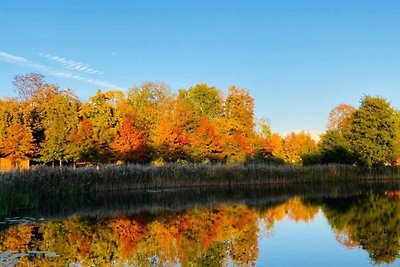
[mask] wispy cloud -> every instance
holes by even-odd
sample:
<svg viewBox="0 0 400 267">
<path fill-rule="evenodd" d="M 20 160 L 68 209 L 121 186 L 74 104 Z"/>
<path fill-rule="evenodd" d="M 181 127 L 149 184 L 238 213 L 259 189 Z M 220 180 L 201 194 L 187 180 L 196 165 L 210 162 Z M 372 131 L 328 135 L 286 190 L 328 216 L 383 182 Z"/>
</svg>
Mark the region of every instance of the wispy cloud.
<svg viewBox="0 0 400 267">
<path fill-rule="evenodd" d="M 63 57 L 51 55 L 49 54 L 39 53 L 38 55 L 56 63 L 60 64 L 65 67 L 65 68 L 70 70 L 77 71 L 89 74 L 96 74 L 101 75 L 104 73 L 95 69 L 94 69 L 87 64 L 70 59 L 68 59 Z"/>
<path fill-rule="evenodd" d="M 94 79 L 79 75 L 74 74 L 73 72 L 67 71 L 60 71 L 41 64 L 36 63 L 23 57 L 13 55 L 0 51 L 0 61 L 5 62 L 11 64 L 18 65 L 30 68 L 44 73 L 45 74 L 61 78 L 70 79 L 96 85 L 100 87 L 108 88 L 121 89 L 121 87 L 104 80 Z M 87 69 L 80 70 L 83 71 Z"/>
<path fill-rule="evenodd" d="M 29 61 L 24 58 L 20 57 L 5 53 L 6 52 L 0 52 L 0 59 L 5 62 L 12 63 L 20 64 L 27 63 Z"/>
</svg>

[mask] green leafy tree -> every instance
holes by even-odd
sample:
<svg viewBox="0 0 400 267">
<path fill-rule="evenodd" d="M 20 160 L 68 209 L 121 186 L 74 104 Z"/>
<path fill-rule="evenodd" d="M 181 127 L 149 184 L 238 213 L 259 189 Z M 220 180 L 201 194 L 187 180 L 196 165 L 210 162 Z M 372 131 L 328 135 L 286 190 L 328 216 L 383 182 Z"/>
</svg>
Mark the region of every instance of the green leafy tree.
<svg viewBox="0 0 400 267">
<path fill-rule="evenodd" d="M 30 127 L 37 146 L 44 138 L 44 132 L 45 128 L 43 124 L 46 115 L 45 108 L 50 99 L 61 92 L 57 85 L 47 83 L 45 80 L 43 75 L 36 73 L 32 73 L 24 75 L 18 75 L 14 77 L 13 85 L 17 88 L 19 104 L 19 122 Z"/>
<path fill-rule="evenodd" d="M 321 155 L 321 159 L 322 163 L 332 163 L 347 164 L 351 164 L 355 162 L 355 159 L 353 155 L 350 150 L 350 145 L 349 143 L 340 131 L 336 130 L 328 130 L 322 137 L 319 144 L 319 148 Z"/>
<path fill-rule="evenodd" d="M 398 258 L 400 251 L 400 206 L 398 201 L 391 199 L 384 195 L 379 195 L 375 193 L 371 193 L 359 199 L 344 199 L 327 201 L 324 206 L 323 210 L 329 222 L 335 230 L 345 232 L 348 239 L 345 243 L 350 244 L 356 244 L 368 252 L 371 259 L 375 264 L 391 263 L 395 262 Z"/>
<path fill-rule="evenodd" d="M 360 165 L 369 167 L 376 166 L 381 166 L 391 162 L 398 156 L 399 118 L 397 113 L 384 98 L 378 97 L 365 96 L 361 101 L 359 109 L 355 111 L 350 119 L 349 118 L 351 128 L 345 133 L 345 138 L 349 141 L 351 150 L 356 156 Z"/>
<path fill-rule="evenodd" d="M 187 134 L 193 134 L 197 128 L 200 122 L 200 118 L 192 106 L 186 95 L 187 95 L 187 91 L 183 90 L 180 90 L 176 99 L 174 107 L 173 115 L 173 119 L 177 124 L 176 126 L 183 130 Z"/>
<path fill-rule="evenodd" d="M 99 155 L 98 161 L 105 162 L 109 161 L 112 157 L 112 153 L 110 146 L 113 141 L 114 136 L 117 126 L 122 120 L 117 111 L 116 104 L 120 96 L 114 91 L 103 92 L 99 89 L 94 97 L 89 98 L 89 101 L 83 104 L 79 112 L 80 117 L 89 120 L 93 127 L 93 139 L 97 142 L 100 154 Z"/>
<path fill-rule="evenodd" d="M 44 133 L 45 137 L 43 141 L 40 145 L 40 160 L 44 162 L 51 162 L 58 161 L 60 165 L 68 159 L 68 153 L 67 153 L 69 142 L 68 138 L 79 122 L 78 116 L 79 102 L 76 96 L 70 91 L 66 91 L 56 95 L 47 102 L 45 108 L 46 116 L 43 123 L 45 129 Z"/>
<path fill-rule="evenodd" d="M 131 117 L 135 119 L 135 126 L 138 130 L 144 134 L 147 139 L 150 135 L 158 121 L 162 116 L 163 113 L 168 112 L 171 107 L 173 100 L 173 96 L 168 87 L 163 83 L 149 82 L 137 87 L 135 86 L 128 91 L 127 96 L 128 102 L 132 110 Z"/>
<path fill-rule="evenodd" d="M 271 137 L 272 133 L 270 123 L 266 118 L 262 118 L 257 121 L 257 135 L 264 140 L 265 140 Z"/>
<path fill-rule="evenodd" d="M 188 102 L 192 107 L 194 111 L 198 117 L 204 116 L 209 119 L 221 116 L 222 114 L 222 107 L 223 101 L 221 92 L 215 87 L 208 86 L 207 84 L 198 84 L 185 91 L 181 91 L 180 94 L 185 96 Z"/>
<path fill-rule="evenodd" d="M 84 119 L 73 132 L 69 135 L 68 140 L 69 142 L 67 152 L 67 159 L 76 162 L 98 162 L 101 157 L 100 156 L 101 151 L 98 143 L 94 135 L 93 125 L 88 119 Z"/>
<path fill-rule="evenodd" d="M 230 120 L 231 130 L 231 134 L 235 134 L 238 130 L 239 131 L 249 138 L 254 138 L 255 134 L 254 106 L 254 99 L 250 95 L 249 90 L 241 89 L 234 86 L 229 88 L 229 92 L 227 97 L 225 101 L 225 117 Z"/>
<path fill-rule="evenodd" d="M 89 120 L 93 126 L 94 137 L 98 142 L 102 149 L 107 153 L 109 146 L 113 139 L 114 133 L 119 122 L 121 118 L 116 117 L 116 111 L 112 101 L 110 104 L 111 95 L 98 90 L 95 96 L 89 98 L 89 101 L 83 104 L 79 113 L 82 117 Z"/>
</svg>

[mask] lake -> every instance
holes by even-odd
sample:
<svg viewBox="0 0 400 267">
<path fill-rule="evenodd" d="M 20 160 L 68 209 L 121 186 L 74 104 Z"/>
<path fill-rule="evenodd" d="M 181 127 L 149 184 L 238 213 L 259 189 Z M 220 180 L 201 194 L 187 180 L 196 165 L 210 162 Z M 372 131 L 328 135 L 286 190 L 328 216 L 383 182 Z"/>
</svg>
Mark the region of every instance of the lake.
<svg viewBox="0 0 400 267">
<path fill-rule="evenodd" d="M 317 186 L 305 185 L 301 187 L 254 187 L 216 188 L 106 192 L 75 199 L 58 200 L 41 203 L 33 210 L 12 210 L 7 218 L 0 218 L 0 266 L 194 266 L 400 266 L 400 193 L 398 185 L 376 185 L 364 184 L 355 186 L 321 185 Z"/>
</svg>

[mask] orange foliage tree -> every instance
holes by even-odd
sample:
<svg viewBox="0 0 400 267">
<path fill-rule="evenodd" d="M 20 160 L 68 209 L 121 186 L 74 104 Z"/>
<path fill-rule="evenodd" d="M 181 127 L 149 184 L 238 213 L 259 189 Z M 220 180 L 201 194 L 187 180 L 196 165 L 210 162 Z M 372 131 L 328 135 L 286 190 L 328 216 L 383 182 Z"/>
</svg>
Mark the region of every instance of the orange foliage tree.
<svg viewBox="0 0 400 267">
<path fill-rule="evenodd" d="M 0 152 L 12 161 L 16 161 L 25 159 L 34 154 L 35 150 L 34 140 L 30 128 L 19 123 L 13 122 L 7 130 L 7 134 Z"/>
<path fill-rule="evenodd" d="M 285 137 L 283 143 L 283 153 L 286 161 L 292 163 L 297 163 L 301 161 L 301 156 L 310 153 L 317 151 L 317 146 L 316 142 L 312 139 L 310 135 L 303 132 L 297 133 L 292 132 Z"/>
<path fill-rule="evenodd" d="M 31 241 L 33 233 L 34 227 L 34 225 L 21 225 L 19 226 L 12 226 L 8 228 L 5 232 L 5 235 L 4 240 L 2 240 L 3 245 L 6 249 L 11 250 L 15 250 L 19 252 L 25 252 L 29 250 L 29 245 Z"/>
<path fill-rule="evenodd" d="M 328 129 L 333 130 L 337 130 L 342 131 L 346 129 L 349 125 L 349 119 L 356 110 L 353 106 L 346 104 L 341 104 L 334 108 L 333 108 L 329 114 Z"/>
<path fill-rule="evenodd" d="M 228 162 L 233 163 L 243 163 L 253 155 L 254 150 L 250 141 L 242 132 L 238 130 L 233 135 L 229 136 L 228 137 L 224 147 L 225 153 Z"/>
<path fill-rule="evenodd" d="M 214 126 L 209 123 L 208 118 L 202 117 L 200 121 L 199 125 L 197 129 L 190 139 L 191 147 L 191 155 L 195 161 L 216 161 L 222 159 L 222 152 L 223 152 L 221 139 L 216 135 Z"/>
<path fill-rule="evenodd" d="M 14 83 L 18 91 L 19 97 L 11 100 L 0 99 L 0 151 L 4 156 L 6 135 L 12 135 L 7 130 L 13 121 L 30 128 L 23 131 L 31 134 L 38 151 L 35 156 L 35 160 L 45 163 L 52 162 L 68 163 L 72 161 L 109 162 L 113 160 L 144 162 L 162 158 L 168 161 L 186 160 L 201 161 L 220 161 L 243 162 L 254 157 L 254 151 L 259 151 L 260 138 L 256 137 L 254 115 L 254 101 L 248 90 L 232 86 L 225 100 L 221 90 L 206 84 L 198 84 L 186 90 L 182 88 L 176 96 L 162 83 L 149 82 L 137 87 L 131 88 L 126 94 L 119 90 L 99 91 L 82 104 L 71 89 L 63 90 L 56 85 L 46 83 L 43 75 L 33 73 L 15 76 Z M 134 125 L 123 121 L 125 117 L 134 118 Z M 29 140 L 26 136 L 19 140 Z M 30 153 L 22 153 L 26 156 Z"/>
<path fill-rule="evenodd" d="M 267 156 L 271 156 L 279 158 L 283 158 L 283 138 L 277 133 L 273 133 L 272 135 L 267 138 L 263 140 L 262 145 L 264 152 Z"/>
<path fill-rule="evenodd" d="M 162 158 L 168 161 L 174 161 L 184 159 L 186 158 L 186 153 L 188 148 L 189 140 L 183 132 L 181 128 L 177 127 L 174 122 L 167 118 L 164 118 L 159 121 L 153 132 L 153 137 L 152 139 L 154 148 L 157 152 L 157 156 Z"/>
<path fill-rule="evenodd" d="M 317 214 L 319 210 L 318 206 L 309 205 L 304 203 L 299 197 L 295 197 L 290 199 L 284 203 L 268 209 L 262 215 L 267 224 L 267 228 L 272 228 L 275 221 L 280 221 L 287 217 L 291 220 L 295 222 L 308 222 L 313 220 Z"/>
<path fill-rule="evenodd" d="M 116 219 L 111 222 L 111 225 L 114 231 L 118 245 L 120 249 L 121 257 L 125 258 L 129 256 L 133 251 L 134 247 L 139 240 L 143 237 L 144 233 L 144 227 L 136 220 L 132 218 L 119 218 L 121 219 Z"/>
<path fill-rule="evenodd" d="M 144 137 L 142 133 L 135 128 L 133 121 L 129 117 L 125 117 L 122 123 L 115 133 L 114 140 L 111 144 L 111 149 L 122 159 L 129 162 L 136 161 L 142 161 L 146 151 L 146 142 Z"/>
</svg>

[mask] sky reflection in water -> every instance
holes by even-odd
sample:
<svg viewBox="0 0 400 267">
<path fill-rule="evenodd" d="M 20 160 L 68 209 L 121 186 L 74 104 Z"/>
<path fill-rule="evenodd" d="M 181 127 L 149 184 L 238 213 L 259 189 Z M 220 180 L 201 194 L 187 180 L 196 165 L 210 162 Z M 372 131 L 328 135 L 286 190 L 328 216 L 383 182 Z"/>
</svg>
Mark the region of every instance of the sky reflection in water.
<svg viewBox="0 0 400 267">
<path fill-rule="evenodd" d="M 367 252 L 358 247 L 351 249 L 339 243 L 335 238 L 335 234 L 332 230 L 327 220 L 324 216 L 323 212 L 319 212 L 312 222 L 295 222 L 287 218 L 276 224 L 270 237 L 262 234 L 259 237 L 260 256 L 256 263 L 257 266 L 267 266 L 271 267 L 276 266 L 283 267 L 290 266 L 322 266 L 326 267 L 349 266 L 372 266 L 374 265 L 370 260 Z M 389 264 L 383 264 L 378 266 L 400 266 L 398 259 L 397 263 Z"/>
</svg>

